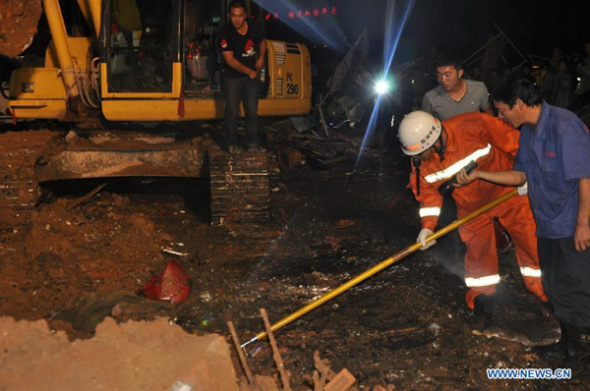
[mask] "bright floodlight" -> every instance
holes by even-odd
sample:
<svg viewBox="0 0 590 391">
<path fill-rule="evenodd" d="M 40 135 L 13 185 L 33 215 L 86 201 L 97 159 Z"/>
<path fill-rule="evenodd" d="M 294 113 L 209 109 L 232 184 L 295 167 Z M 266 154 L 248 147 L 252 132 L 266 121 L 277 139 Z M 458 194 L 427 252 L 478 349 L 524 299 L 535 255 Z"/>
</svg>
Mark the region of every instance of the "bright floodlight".
<svg viewBox="0 0 590 391">
<path fill-rule="evenodd" d="M 390 89 L 390 85 L 388 81 L 384 79 L 377 81 L 374 88 L 376 93 L 379 95 L 382 95 L 387 93 Z"/>
</svg>

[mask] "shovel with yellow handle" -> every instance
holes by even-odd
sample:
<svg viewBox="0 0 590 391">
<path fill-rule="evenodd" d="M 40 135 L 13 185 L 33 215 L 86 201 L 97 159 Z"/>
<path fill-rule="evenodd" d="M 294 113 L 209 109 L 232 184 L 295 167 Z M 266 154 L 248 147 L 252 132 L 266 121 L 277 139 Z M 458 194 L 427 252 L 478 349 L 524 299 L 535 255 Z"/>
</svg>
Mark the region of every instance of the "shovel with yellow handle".
<svg viewBox="0 0 590 391">
<path fill-rule="evenodd" d="M 313 301 L 270 326 L 270 331 L 274 332 L 299 318 L 356 285 L 406 257 L 421 248 L 421 243 L 417 242 L 384 260 L 371 268 L 329 292 L 323 296 Z M 455 221 L 434 233 L 426 239 L 426 243 L 430 242 L 437 239 L 486 212 L 517 194 L 517 189 L 515 189 L 476 210 L 464 217 Z M 242 350 L 249 344 L 263 339 L 269 334 L 265 331 L 258 334 L 250 340 L 241 345 Z"/>
</svg>

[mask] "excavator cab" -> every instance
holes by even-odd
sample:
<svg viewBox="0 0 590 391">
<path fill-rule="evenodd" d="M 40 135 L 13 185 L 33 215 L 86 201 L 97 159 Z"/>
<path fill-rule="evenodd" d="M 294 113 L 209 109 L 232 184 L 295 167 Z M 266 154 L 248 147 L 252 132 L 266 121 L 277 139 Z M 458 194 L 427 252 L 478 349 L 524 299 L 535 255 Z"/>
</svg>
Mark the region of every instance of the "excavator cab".
<svg viewBox="0 0 590 391">
<path fill-rule="evenodd" d="M 203 0 L 76 0 L 84 20 L 91 28 L 83 30 L 95 32 L 87 36 L 71 36 L 66 28 L 59 0 L 43 0 L 44 11 L 51 33 L 51 42 L 46 49 L 44 67 L 21 67 L 12 72 L 8 106 L 15 120 L 44 118 L 72 122 L 86 121 L 90 112 L 98 113 L 110 121 L 134 121 L 139 122 L 186 121 L 218 119 L 223 117 L 223 98 L 213 85 L 216 60 L 215 40 L 217 31 L 222 23 L 221 12 L 215 3 Z M 311 108 L 311 64 L 308 50 L 303 44 L 267 39 L 267 58 L 259 110 L 261 116 L 295 115 L 308 113 Z"/>
<path fill-rule="evenodd" d="M 107 87 L 109 93 L 118 92 L 172 92 L 173 72 L 173 62 L 178 62 L 181 55 L 180 35 L 177 26 L 181 24 L 178 15 L 179 1 L 157 1 L 113 0 L 108 2 L 102 29 L 106 46 L 103 60 L 106 65 Z"/>
</svg>

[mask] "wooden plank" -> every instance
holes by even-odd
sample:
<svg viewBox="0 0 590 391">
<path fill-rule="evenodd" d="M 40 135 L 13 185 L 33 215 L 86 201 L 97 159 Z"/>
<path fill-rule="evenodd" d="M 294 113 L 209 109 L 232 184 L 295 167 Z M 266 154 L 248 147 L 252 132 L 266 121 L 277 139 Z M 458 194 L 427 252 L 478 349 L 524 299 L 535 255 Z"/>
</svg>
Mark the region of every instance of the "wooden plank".
<svg viewBox="0 0 590 391">
<path fill-rule="evenodd" d="M 344 369 L 336 375 L 324 388 L 324 391 L 349 391 L 353 387 L 356 382 L 355 377 L 346 369 Z"/>
</svg>

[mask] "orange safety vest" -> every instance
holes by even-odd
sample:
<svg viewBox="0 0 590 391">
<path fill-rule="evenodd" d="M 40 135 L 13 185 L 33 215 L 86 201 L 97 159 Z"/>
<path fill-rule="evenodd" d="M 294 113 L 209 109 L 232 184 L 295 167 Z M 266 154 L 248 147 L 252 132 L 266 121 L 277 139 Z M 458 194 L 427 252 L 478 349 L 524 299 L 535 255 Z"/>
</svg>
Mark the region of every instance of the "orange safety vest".
<svg viewBox="0 0 590 391">
<path fill-rule="evenodd" d="M 514 157 L 518 149 L 519 132 L 499 119 L 480 112 L 472 112 L 456 116 L 442 123 L 447 135 L 447 141 L 443 155 L 445 159 L 441 161 L 439 153 L 435 153 L 429 161 L 423 161 L 420 167 L 420 195 L 416 194 L 416 177 L 413 171 L 410 177 L 410 186 L 420 204 L 420 214 L 422 221 L 422 227 L 434 230 L 437 224 L 443 202 L 443 196 L 439 193 L 438 188 L 441 184 L 455 175 L 474 159 L 478 164 L 478 169 L 486 171 L 503 171 L 512 169 Z M 476 180 L 467 185 L 454 189 L 452 194 L 457 206 L 457 213 L 460 218 L 488 203 L 511 191 L 511 187 L 500 186 L 483 180 Z"/>
</svg>

